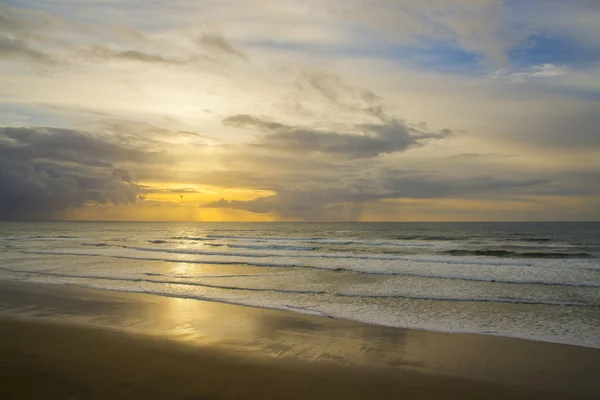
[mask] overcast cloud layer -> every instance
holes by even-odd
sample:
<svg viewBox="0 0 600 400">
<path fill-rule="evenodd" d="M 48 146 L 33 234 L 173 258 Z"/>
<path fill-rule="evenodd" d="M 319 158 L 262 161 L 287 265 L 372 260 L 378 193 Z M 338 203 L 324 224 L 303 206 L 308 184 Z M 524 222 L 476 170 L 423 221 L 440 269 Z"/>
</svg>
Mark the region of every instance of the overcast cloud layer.
<svg viewBox="0 0 600 400">
<path fill-rule="evenodd" d="M 11 0 L 0 3 L 0 219 L 85 219 L 408 220 L 598 220 L 600 208 L 600 2 L 592 0 L 535 0 L 520 2 L 506 0 L 358 1 L 220 1 L 164 0 L 147 1 Z"/>
</svg>

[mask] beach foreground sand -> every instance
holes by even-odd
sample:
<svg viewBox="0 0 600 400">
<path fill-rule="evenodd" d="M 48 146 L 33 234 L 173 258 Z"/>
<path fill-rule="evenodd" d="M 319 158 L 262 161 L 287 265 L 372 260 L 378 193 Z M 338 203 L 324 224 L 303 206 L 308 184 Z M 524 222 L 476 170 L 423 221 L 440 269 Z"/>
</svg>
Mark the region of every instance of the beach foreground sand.
<svg viewBox="0 0 600 400">
<path fill-rule="evenodd" d="M 435 399 L 500 399 L 599 398 L 600 350 L 491 336 L 441 333 L 381 327 L 288 312 L 265 310 L 200 301 L 126 293 L 107 292 L 64 286 L 38 285 L 5 282 L 0 285 L 0 399 L 228 399 Z"/>
</svg>

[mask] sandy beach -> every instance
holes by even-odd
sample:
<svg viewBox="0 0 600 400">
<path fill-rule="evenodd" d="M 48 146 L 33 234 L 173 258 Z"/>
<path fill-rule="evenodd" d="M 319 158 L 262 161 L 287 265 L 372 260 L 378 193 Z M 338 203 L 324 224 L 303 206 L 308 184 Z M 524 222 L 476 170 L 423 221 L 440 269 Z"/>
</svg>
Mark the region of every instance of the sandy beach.
<svg viewBox="0 0 600 400">
<path fill-rule="evenodd" d="M 2 283 L 0 293 L 0 397 L 4 399 L 109 399 L 183 399 L 336 398 L 359 399 L 412 398 L 501 399 L 598 398 L 600 384 L 596 378 L 600 367 L 600 350 L 482 335 L 451 334 L 381 327 L 287 312 L 266 310 L 193 300 L 92 290 L 66 286 L 13 283 Z"/>
</svg>

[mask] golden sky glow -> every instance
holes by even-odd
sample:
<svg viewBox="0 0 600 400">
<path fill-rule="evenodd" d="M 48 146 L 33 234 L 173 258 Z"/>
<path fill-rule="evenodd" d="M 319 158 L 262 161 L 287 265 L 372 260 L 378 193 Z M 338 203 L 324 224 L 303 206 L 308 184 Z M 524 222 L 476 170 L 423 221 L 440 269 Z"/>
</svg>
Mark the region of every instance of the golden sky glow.
<svg viewBox="0 0 600 400">
<path fill-rule="evenodd" d="M 143 199 L 149 202 L 164 203 L 175 203 L 179 205 L 194 206 L 202 206 L 211 202 L 217 201 L 223 198 L 231 198 L 242 201 L 250 201 L 262 197 L 267 197 L 276 194 L 271 191 L 256 190 L 240 188 L 226 188 L 217 186 L 213 186 L 171 182 L 162 182 L 140 181 L 138 184 L 146 188 L 146 192 Z"/>
</svg>

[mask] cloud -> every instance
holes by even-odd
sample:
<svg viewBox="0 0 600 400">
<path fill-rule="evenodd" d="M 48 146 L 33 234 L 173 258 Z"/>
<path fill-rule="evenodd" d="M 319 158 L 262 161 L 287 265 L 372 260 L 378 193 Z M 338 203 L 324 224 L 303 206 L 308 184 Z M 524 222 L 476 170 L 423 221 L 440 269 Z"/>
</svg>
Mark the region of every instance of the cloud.
<svg viewBox="0 0 600 400">
<path fill-rule="evenodd" d="M 484 175 L 451 180 L 446 179 L 442 176 L 430 176 L 417 172 L 389 170 L 390 171 L 380 171 L 373 177 L 375 180 L 347 177 L 341 184 L 317 187 L 311 190 L 295 189 L 291 183 L 286 184 L 282 182 L 282 186 L 275 195 L 248 201 L 240 201 L 223 199 L 203 205 L 206 208 L 227 208 L 244 210 L 256 213 L 274 213 L 285 218 L 299 218 L 307 220 L 327 220 L 336 219 L 353 220 L 360 219 L 364 204 L 384 199 L 428 199 L 481 197 L 494 198 L 499 194 L 508 191 L 513 195 L 517 193 L 526 194 L 544 187 L 551 182 L 546 179 L 516 179 L 498 178 Z M 336 214 L 342 209 L 346 209 L 343 216 Z"/>
<path fill-rule="evenodd" d="M 72 162 L 90 166 L 107 167 L 118 161 L 141 162 L 152 160 L 158 161 L 162 153 L 150 150 L 147 146 L 147 142 L 136 141 L 131 137 L 120 135 L 110 136 L 73 129 L 51 128 L 44 127 L 24 128 L 5 127 L 0 129 L 0 136 L 3 140 L 0 149 L 0 158 L 16 162 L 45 159 L 67 162 Z"/>
<path fill-rule="evenodd" d="M 205 137 L 195 132 L 163 129 L 149 124 L 124 121 L 105 122 L 90 130 L 47 127 L 0 127 L 0 220 L 15 219 L 43 219 L 60 218 L 63 211 L 90 204 L 128 204 L 140 200 L 148 193 L 199 193 L 193 188 L 170 189 L 168 185 L 164 188 L 153 188 L 140 184 L 140 180 L 176 181 L 183 171 L 192 180 L 195 169 L 188 170 L 188 164 L 197 161 L 203 150 Z"/>
<path fill-rule="evenodd" d="M 235 56 L 243 59 L 247 59 L 246 55 L 240 51 L 236 49 L 220 34 L 212 32 L 214 33 L 203 33 L 198 37 L 197 42 L 200 46 L 209 50 L 227 54 Z"/>
<path fill-rule="evenodd" d="M 50 60 L 50 57 L 44 53 L 31 48 L 27 43 L 19 39 L 0 36 L 0 58 L 11 58 L 29 60 L 27 61 L 41 62 Z"/>
<path fill-rule="evenodd" d="M 193 61 L 193 59 L 175 59 L 167 58 L 157 54 L 151 54 L 136 50 L 121 50 L 113 49 L 100 45 L 94 44 L 87 50 L 82 53 L 84 54 L 88 54 L 98 58 L 122 60 L 127 61 L 134 61 L 146 63 L 157 63 L 177 65 L 181 65 L 189 63 Z"/>
<path fill-rule="evenodd" d="M 386 118 L 385 107 L 381 98 L 369 90 L 358 88 L 348 83 L 338 75 L 311 68 L 301 68 L 294 72 L 297 76 L 294 82 L 294 89 L 287 97 L 294 106 L 295 111 L 304 114 L 308 113 L 312 117 L 321 114 L 326 114 L 326 119 L 331 120 L 331 112 L 341 113 L 364 117 L 375 117 L 378 121 Z"/>
<path fill-rule="evenodd" d="M 407 126 L 404 122 L 394 119 L 378 124 L 362 124 L 354 126 L 358 133 L 344 133 L 318 130 L 304 127 L 287 125 L 276 122 L 272 122 L 250 115 L 239 114 L 227 117 L 223 120 L 224 124 L 237 127 L 253 127 L 268 133 L 253 144 L 257 146 L 281 151 L 330 154 L 337 157 L 352 159 L 373 157 L 386 153 L 393 153 L 423 144 L 426 140 L 443 138 L 449 135 L 450 131 L 446 129 L 438 132 L 423 132 Z"/>
<path fill-rule="evenodd" d="M 547 63 L 546 64 L 534 65 L 528 68 L 515 71 L 502 70 L 498 70 L 489 76 L 489 78 L 506 80 L 512 82 L 520 82 L 534 78 L 553 78 L 562 76 L 568 74 L 569 70 L 568 67 Z"/>
<path fill-rule="evenodd" d="M 67 64 L 80 65 L 84 61 L 110 60 L 117 61 L 130 61 L 168 65 L 184 65 L 202 61 L 215 62 L 213 55 L 231 55 L 246 59 L 246 55 L 232 46 L 222 35 L 215 33 L 205 33 L 191 40 L 183 34 L 183 29 L 174 29 L 175 36 L 172 40 L 150 35 L 145 32 L 118 23 L 113 27 L 86 21 L 85 23 L 77 22 L 70 16 L 59 17 L 42 11 L 0 5 L 0 57 L 18 59 L 37 62 L 60 62 Z M 198 46 L 204 49 L 204 54 L 199 53 Z"/>
<path fill-rule="evenodd" d="M 103 128 L 119 135 L 150 142 L 151 141 L 157 144 L 162 145 L 166 144 L 169 140 L 185 138 L 193 141 L 195 145 L 202 145 L 205 141 L 217 142 L 221 140 L 208 135 L 204 135 L 197 132 L 185 130 L 174 130 L 162 128 L 148 123 L 114 119 L 111 121 L 103 121 L 101 125 Z"/>
<path fill-rule="evenodd" d="M 334 17 L 340 16 L 382 33 L 388 41 L 405 44 L 427 45 L 433 43 L 442 43 L 452 47 L 459 47 L 479 55 L 488 62 L 497 65 L 507 64 L 508 60 L 508 53 L 513 46 L 529 34 L 526 28 L 512 24 L 507 24 L 506 20 L 509 9 L 504 2 L 497 0 L 485 0 L 475 1 L 467 0 L 414 2 L 409 0 L 379 0 L 373 3 L 366 3 L 359 1 L 340 1 L 329 4 L 330 14 Z"/>
<path fill-rule="evenodd" d="M 91 203 L 109 203 L 119 204 L 135 202 L 138 190 L 134 184 L 124 182 L 105 169 L 79 165 L 44 162 L 24 162 L 20 163 L 1 160 L 0 165 L 2 172 L 0 179 L 0 220 L 25 219 L 46 219 L 59 217 L 61 211 Z"/>
<path fill-rule="evenodd" d="M 131 183 L 132 181 L 128 171 L 125 170 L 120 168 L 118 168 L 113 170 L 113 176 L 119 180 L 120 181 L 128 183 Z"/>
<path fill-rule="evenodd" d="M 47 34 L 55 28 L 67 26 L 65 22 L 59 18 L 41 11 L 27 9 L 23 9 L 0 4 L 0 58 L 22 60 L 30 62 L 43 63 L 52 63 L 56 62 L 56 58 L 47 51 L 48 43 L 52 41 L 52 35 Z"/>
<path fill-rule="evenodd" d="M 152 188 L 142 185 L 138 185 L 144 194 L 158 193 L 165 194 L 183 194 L 202 193 L 202 192 L 192 188 L 179 188 L 175 189 L 169 188 Z"/>
<path fill-rule="evenodd" d="M 128 171 L 119 165 L 148 162 L 153 159 L 152 153 L 134 144 L 124 144 L 117 139 L 72 129 L 44 128 L 10 128 L 0 128 L 0 211 L 0 220 L 17 219 L 53 218 L 59 216 L 61 211 L 91 203 L 112 203 L 119 204 L 135 202 L 140 189 L 133 181 Z"/>
<path fill-rule="evenodd" d="M 62 26 L 66 25 L 65 21 L 56 16 L 52 15 L 40 10 L 34 10 L 25 8 L 11 7 L 0 3 L 0 34 L 5 34 L 20 38 L 35 38 L 38 33 Z"/>
</svg>

